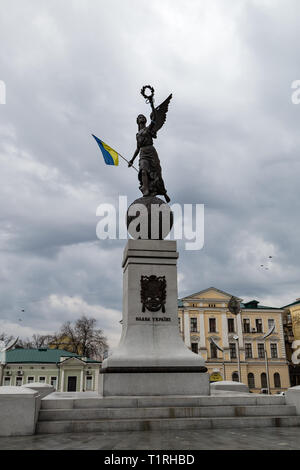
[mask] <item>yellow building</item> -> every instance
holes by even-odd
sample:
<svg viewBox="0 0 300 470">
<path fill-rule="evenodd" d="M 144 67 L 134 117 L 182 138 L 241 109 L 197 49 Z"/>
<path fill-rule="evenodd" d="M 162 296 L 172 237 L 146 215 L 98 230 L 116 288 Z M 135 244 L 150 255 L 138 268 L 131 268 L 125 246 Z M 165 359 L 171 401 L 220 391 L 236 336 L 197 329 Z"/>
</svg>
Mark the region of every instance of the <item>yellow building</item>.
<svg viewBox="0 0 300 470">
<path fill-rule="evenodd" d="M 241 313 L 237 315 L 231 314 L 228 309 L 228 302 L 233 295 L 212 287 L 179 299 L 178 307 L 179 323 L 180 332 L 185 343 L 193 352 L 201 354 L 205 361 L 212 380 L 220 378 L 224 380 L 238 380 L 238 351 L 240 359 L 241 381 L 249 386 L 250 390 L 255 393 L 260 393 L 263 389 L 267 389 L 267 377 L 265 359 L 265 347 L 267 352 L 268 364 L 268 374 L 271 393 L 277 393 L 285 390 L 290 386 L 289 371 L 286 356 L 282 317 L 283 309 L 261 306 L 257 300 L 245 303 L 241 303 Z M 274 324 L 276 326 L 273 332 L 265 341 L 263 337 Z M 223 350 L 219 350 L 217 346 Z"/>
<path fill-rule="evenodd" d="M 300 385 L 300 299 L 295 300 L 297 301 L 283 307 L 284 311 L 283 316 L 283 324 L 284 328 L 287 357 L 289 364 L 290 373 L 291 385 L 294 386 Z"/>
</svg>

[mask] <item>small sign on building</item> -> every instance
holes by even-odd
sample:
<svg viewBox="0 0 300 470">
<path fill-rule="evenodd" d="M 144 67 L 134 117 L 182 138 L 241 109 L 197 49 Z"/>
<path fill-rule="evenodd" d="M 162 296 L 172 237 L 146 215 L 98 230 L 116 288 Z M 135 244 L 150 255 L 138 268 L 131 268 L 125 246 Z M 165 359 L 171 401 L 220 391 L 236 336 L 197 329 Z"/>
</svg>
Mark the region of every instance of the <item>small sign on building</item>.
<svg viewBox="0 0 300 470">
<path fill-rule="evenodd" d="M 219 371 L 213 371 L 213 372 L 210 376 L 210 382 L 215 382 L 224 380 L 223 379 L 223 378 Z"/>
</svg>

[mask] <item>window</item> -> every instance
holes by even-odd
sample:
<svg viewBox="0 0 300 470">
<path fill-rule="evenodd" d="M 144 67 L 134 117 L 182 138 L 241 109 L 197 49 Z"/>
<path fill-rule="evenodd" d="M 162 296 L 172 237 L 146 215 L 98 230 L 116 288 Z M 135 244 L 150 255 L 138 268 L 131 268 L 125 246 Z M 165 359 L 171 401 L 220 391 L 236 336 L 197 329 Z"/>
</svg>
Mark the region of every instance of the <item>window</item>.
<svg viewBox="0 0 300 470">
<path fill-rule="evenodd" d="M 50 378 L 50 383 L 56 390 L 57 386 L 57 378 L 58 377 L 54 376 Z"/>
<path fill-rule="evenodd" d="M 191 343 L 191 348 L 192 352 L 196 353 L 197 355 L 198 353 L 198 343 Z"/>
<path fill-rule="evenodd" d="M 216 332 L 216 319 L 214 318 L 210 318 L 209 321 L 209 331 L 212 332 Z"/>
<path fill-rule="evenodd" d="M 253 373 L 249 373 L 248 376 L 248 385 L 249 389 L 254 388 L 255 388 L 255 382 L 254 375 Z"/>
<path fill-rule="evenodd" d="M 2 385 L 6 386 L 10 386 L 10 377 L 4 377 L 4 384 Z"/>
<path fill-rule="evenodd" d="M 197 332 L 197 318 L 191 318 L 190 320 L 191 332 Z"/>
<path fill-rule="evenodd" d="M 180 333 L 181 331 L 181 320 L 179 316 L 178 318 L 178 326 Z"/>
<path fill-rule="evenodd" d="M 250 320 L 248 319 L 244 319 L 243 321 L 244 333 L 250 333 Z"/>
<path fill-rule="evenodd" d="M 252 358 L 252 344 L 250 343 L 245 343 L 245 357 L 248 358 Z"/>
<path fill-rule="evenodd" d="M 257 319 L 255 320 L 256 324 L 256 329 L 257 333 L 261 333 L 263 332 L 262 323 L 262 319 Z"/>
<path fill-rule="evenodd" d="M 23 378 L 21 377 L 16 377 L 16 386 L 21 386 L 23 381 Z"/>
<path fill-rule="evenodd" d="M 275 320 L 273 319 L 268 319 L 268 330 L 272 328 L 273 325 L 275 325 Z"/>
<path fill-rule="evenodd" d="M 228 332 L 231 333 L 235 332 L 235 330 L 234 319 L 232 318 L 228 318 Z"/>
<path fill-rule="evenodd" d="M 211 358 L 216 358 L 218 357 L 217 352 L 217 347 L 214 345 L 216 344 L 210 343 L 210 348 Z"/>
<path fill-rule="evenodd" d="M 87 376 L 86 379 L 86 391 L 92 391 L 92 383 L 93 379 L 91 375 L 89 376 Z"/>
<path fill-rule="evenodd" d="M 264 348 L 264 344 L 262 343 L 258 343 L 258 356 L 259 358 L 263 358 L 265 357 Z"/>
<path fill-rule="evenodd" d="M 216 306 L 216 304 L 208 304 L 208 307 L 211 308 L 215 308 Z"/>
<path fill-rule="evenodd" d="M 29 384 L 34 382 L 34 377 L 33 376 L 29 376 L 27 379 L 27 383 Z"/>
<path fill-rule="evenodd" d="M 280 375 L 279 373 L 274 373 L 274 386 L 277 388 L 281 388 L 281 384 Z"/>
<path fill-rule="evenodd" d="M 261 376 L 261 388 L 267 388 L 267 380 L 266 373 L 262 373 Z"/>
<path fill-rule="evenodd" d="M 230 358 L 233 359 L 237 358 L 236 349 L 236 344 L 234 343 L 229 343 L 230 353 Z"/>
<path fill-rule="evenodd" d="M 277 344 L 276 343 L 272 343 L 270 344 L 271 352 L 271 358 L 277 358 L 278 356 L 277 348 Z"/>
<path fill-rule="evenodd" d="M 239 377 L 238 372 L 233 372 L 232 375 L 232 381 L 240 382 L 239 381 Z"/>
<path fill-rule="evenodd" d="M 39 382 L 41 383 L 45 383 L 46 382 L 46 378 L 44 376 L 40 376 L 42 377 L 39 377 Z"/>
</svg>

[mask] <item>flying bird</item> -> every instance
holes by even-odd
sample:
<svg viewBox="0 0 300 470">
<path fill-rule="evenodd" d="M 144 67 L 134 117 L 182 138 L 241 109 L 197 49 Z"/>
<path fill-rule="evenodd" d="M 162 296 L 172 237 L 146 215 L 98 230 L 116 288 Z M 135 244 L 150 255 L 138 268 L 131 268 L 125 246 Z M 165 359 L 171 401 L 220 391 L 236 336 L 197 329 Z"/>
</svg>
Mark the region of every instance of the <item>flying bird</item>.
<svg viewBox="0 0 300 470">
<path fill-rule="evenodd" d="M 272 264 L 271 263 L 272 258 L 273 260 L 273 256 L 269 255 L 271 256 L 268 256 L 266 264 L 262 264 L 261 263 L 260 268 L 266 269 L 264 270 L 269 270 Z"/>
</svg>

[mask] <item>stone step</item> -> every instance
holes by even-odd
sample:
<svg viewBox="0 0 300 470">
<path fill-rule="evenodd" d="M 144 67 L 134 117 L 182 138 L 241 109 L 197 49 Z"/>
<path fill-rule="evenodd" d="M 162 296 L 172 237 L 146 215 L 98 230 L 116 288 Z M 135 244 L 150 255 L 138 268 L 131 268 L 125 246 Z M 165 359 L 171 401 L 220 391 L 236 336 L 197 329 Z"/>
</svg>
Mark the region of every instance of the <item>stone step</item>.
<svg viewBox="0 0 300 470">
<path fill-rule="evenodd" d="M 74 398 L 67 394 L 54 393 L 41 400 L 41 409 L 65 409 L 90 408 L 94 409 L 99 408 L 127 408 L 182 407 L 220 406 L 227 405 L 237 406 L 258 405 L 285 405 L 285 396 L 248 394 L 244 395 L 218 396 L 168 396 L 162 397 L 158 396 L 140 397 L 93 397 L 85 398 L 81 396 Z"/>
<path fill-rule="evenodd" d="M 87 420 L 70 421 L 72 420 L 60 421 L 41 421 L 37 423 L 37 428 L 36 432 L 39 434 L 51 434 L 66 433 L 101 432 L 150 431 L 177 430 L 217 429 L 218 428 L 230 428 L 281 427 L 300 426 L 300 416 L 258 416 L 254 417 L 224 417 L 202 418 L 188 418 L 159 419 L 155 418 L 149 419 L 135 419 Z"/>
<path fill-rule="evenodd" d="M 220 406 L 188 407 L 172 407 L 138 408 L 123 408 L 69 409 L 41 409 L 39 415 L 39 421 L 77 421 L 111 419 L 156 419 L 169 418 L 173 419 L 178 418 L 216 417 L 232 417 L 255 416 L 291 416 L 296 415 L 296 408 L 291 405 L 271 405 L 259 406 L 255 405 L 241 406 Z"/>
</svg>

